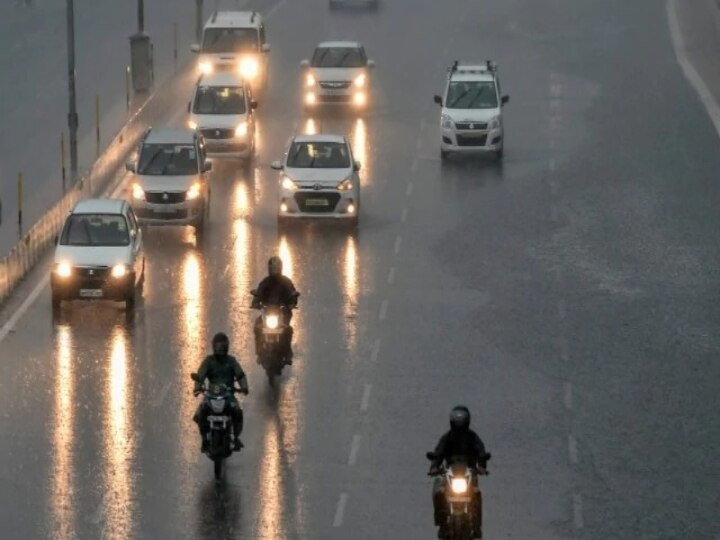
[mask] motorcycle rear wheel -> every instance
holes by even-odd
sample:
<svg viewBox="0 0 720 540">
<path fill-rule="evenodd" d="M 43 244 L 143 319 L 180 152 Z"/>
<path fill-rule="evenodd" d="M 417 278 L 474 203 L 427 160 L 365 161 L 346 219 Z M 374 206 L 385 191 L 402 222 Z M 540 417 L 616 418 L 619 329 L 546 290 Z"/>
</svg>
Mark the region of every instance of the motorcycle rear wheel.
<svg viewBox="0 0 720 540">
<path fill-rule="evenodd" d="M 216 481 L 217 481 L 221 480 L 223 471 L 224 459 L 225 458 L 215 458 L 214 461 L 214 476 Z"/>
</svg>

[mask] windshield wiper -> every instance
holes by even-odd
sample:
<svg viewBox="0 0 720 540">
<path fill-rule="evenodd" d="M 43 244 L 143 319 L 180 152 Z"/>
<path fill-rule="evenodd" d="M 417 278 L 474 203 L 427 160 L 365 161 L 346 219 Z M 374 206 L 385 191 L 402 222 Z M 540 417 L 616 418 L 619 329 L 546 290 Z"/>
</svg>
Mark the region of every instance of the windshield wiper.
<svg viewBox="0 0 720 540">
<path fill-rule="evenodd" d="M 138 171 L 139 174 L 147 174 L 150 168 L 153 163 L 157 158 L 159 156 L 163 153 L 164 148 L 160 148 L 154 152 L 150 159 L 141 170 Z"/>
<path fill-rule="evenodd" d="M 325 58 L 330 51 L 331 49 L 328 48 L 323 51 L 318 59 L 315 67 L 326 67 L 328 66 L 323 66 L 322 63 Z"/>
<path fill-rule="evenodd" d="M 337 64 L 338 67 L 346 67 L 342 65 L 344 64 L 344 62 L 346 59 L 353 51 L 349 51 L 345 53 L 344 54 L 340 59 Z"/>
<path fill-rule="evenodd" d="M 452 108 L 464 98 L 472 89 L 473 88 L 469 88 L 463 92 L 455 99 L 454 99 L 452 103 L 447 104 L 447 108 Z"/>
</svg>

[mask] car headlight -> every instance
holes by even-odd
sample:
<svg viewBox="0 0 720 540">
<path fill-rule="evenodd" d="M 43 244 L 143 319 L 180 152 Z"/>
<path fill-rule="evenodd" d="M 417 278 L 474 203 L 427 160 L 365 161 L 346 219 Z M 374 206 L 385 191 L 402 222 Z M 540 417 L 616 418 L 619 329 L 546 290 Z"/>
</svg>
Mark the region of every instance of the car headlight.
<svg viewBox="0 0 720 540">
<path fill-rule="evenodd" d="M 259 67 L 258 61 L 254 58 L 245 58 L 240 61 L 239 68 L 240 73 L 243 78 L 250 80 L 254 79 L 258 75 Z"/>
<path fill-rule="evenodd" d="M 69 263 L 65 262 L 61 262 L 56 265 L 55 270 L 56 275 L 62 278 L 69 278 L 72 274 L 72 267 Z"/>
<path fill-rule="evenodd" d="M 495 118 L 491 119 L 488 125 L 488 129 L 490 130 L 499 129 L 500 127 L 500 118 L 498 117 L 493 117 Z"/>
<path fill-rule="evenodd" d="M 242 122 L 236 127 L 235 132 L 235 137 L 243 137 L 247 135 L 248 131 L 248 126 L 247 122 Z"/>
<path fill-rule="evenodd" d="M 468 483 L 466 478 L 453 478 L 451 482 L 451 488 L 454 494 L 463 494 L 467 492 L 468 487 Z"/>
<path fill-rule="evenodd" d="M 198 127 L 197 123 L 192 120 L 189 120 L 188 123 L 188 127 L 193 130 L 196 130 Z"/>
<path fill-rule="evenodd" d="M 186 200 L 193 200 L 198 198 L 201 194 L 202 186 L 200 182 L 194 182 L 186 192 Z"/>
<path fill-rule="evenodd" d="M 213 73 L 214 69 L 213 65 L 211 62 L 207 61 L 200 61 L 198 64 L 198 69 L 202 74 L 207 75 Z"/>
<path fill-rule="evenodd" d="M 128 267 L 124 264 L 117 264 L 112 267 L 111 272 L 111 276 L 116 279 L 122 278 L 126 276 L 128 272 Z"/>
<path fill-rule="evenodd" d="M 270 329 L 277 329 L 279 325 L 279 316 L 275 314 L 268 314 L 270 315 L 266 315 L 265 320 L 266 327 Z"/>
<path fill-rule="evenodd" d="M 307 87 L 311 87 L 315 86 L 316 82 L 316 80 L 312 73 L 308 73 L 305 78 L 305 86 Z"/>
<path fill-rule="evenodd" d="M 145 193 L 143 189 L 139 184 L 135 183 L 132 187 L 132 196 L 134 199 L 141 200 L 145 200 Z"/>
<path fill-rule="evenodd" d="M 366 76 L 364 73 L 359 75 L 354 79 L 354 83 L 356 87 L 361 88 L 365 87 L 366 83 Z"/>
<path fill-rule="evenodd" d="M 348 191 L 353 189 L 353 185 L 352 180 L 351 178 L 347 178 L 341 182 L 337 185 L 337 189 L 341 191 Z"/>
<path fill-rule="evenodd" d="M 297 184 L 287 176 L 283 176 L 281 183 L 283 189 L 288 190 L 296 190 L 297 188 Z"/>
<path fill-rule="evenodd" d="M 444 129 L 454 129 L 455 127 L 454 123 L 450 117 L 451 116 L 445 115 L 447 114 L 442 114 L 441 117 L 441 127 Z"/>
</svg>

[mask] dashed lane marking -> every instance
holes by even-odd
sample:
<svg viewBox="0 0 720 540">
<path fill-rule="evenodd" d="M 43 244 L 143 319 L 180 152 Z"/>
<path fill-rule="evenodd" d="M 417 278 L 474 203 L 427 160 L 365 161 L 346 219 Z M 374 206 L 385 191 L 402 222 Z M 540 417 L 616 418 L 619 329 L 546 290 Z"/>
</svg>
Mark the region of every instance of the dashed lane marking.
<svg viewBox="0 0 720 540">
<path fill-rule="evenodd" d="M 563 361 L 567 361 L 569 357 L 568 346 L 568 342 L 566 337 L 565 336 L 561 336 L 559 340 L 559 342 L 560 356 Z"/>
<path fill-rule="evenodd" d="M 333 522 L 333 527 L 337 528 L 341 527 L 344 519 L 345 509 L 347 504 L 348 496 L 346 493 L 342 493 L 339 498 Z"/>
<path fill-rule="evenodd" d="M 412 193 L 414 188 L 413 183 L 412 181 L 409 181 L 406 190 L 406 196 L 408 196 L 409 197 Z"/>
<path fill-rule="evenodd" d="M 389 271 L 387 279 L 387 283 L 390 285 L 394 284 L 395 279 L 396 271 L 395 267 L 391 267 Z"/>
<path fill-rule="evenodd" d="M 380 345 L 380 340 L 379 338 L 375 340 L 371 354 L 371 358 L 370 359 L 371 363 L 375 363 L 377 360 L 379 355 Z"/>
<path fill-rule="evenodd" d="M 402 241 L 402 237 L 398 236 L 395 241 L 394 252 L 396 255 L 399 254 Z"/>
<path fill-rule="evenodd" d="M 370 399 L 372 388 L 372 384 L 365 384 L 360 407 L 361 412 L 366 412 L 369 407 Z"/>
<path fill-rule="evenodd" d="M 406 222 L 408 215 L 408 209 L 406 208 L 404 208 L 402 212 L 401 218 L 401 222 L 404 223 Z"/>
<path fill-rule="evenodd" d="M 568 448 L 570 463 L 574 465 L 578 464 L 578 456 L 577 441 L 574 435 L 570 434 L 568 437 Z"/>
<path fill-rule="evenodd" d="M 379 319 L 380 321 L 384 321 L 387 315 L 387 312 L 389 303 L 387 299 L 384 299 L 381 304 L 379 312 Z"/>
<path fill-rule="evenodd" d="M 573 495 L 573 518 L 574 524 L 576 529 L 583 529 L 583 512 L 582 497 L 578 494 Z"/>
<path fill-rule="evenodd" d="M 416 157 L 412 162 L 410 167 L 411 173 L 415 174 L 417 170 L 418 166 L 418 161 Z"/>
<path fill-rule="evenodd" d="M 357 462 L 360 444 L 360 435 L 354 435 L 352 440 L 350 452 L 348 462 L 349 466 L 354 466 Z"/>
<path fill-rule="evenodd" d="M 563 383 L 564 389 L 564 404 L 567 410 L 571 410 L 573 406 L 573 393 L 572 384 L 567 381 Z"/>
</svg>

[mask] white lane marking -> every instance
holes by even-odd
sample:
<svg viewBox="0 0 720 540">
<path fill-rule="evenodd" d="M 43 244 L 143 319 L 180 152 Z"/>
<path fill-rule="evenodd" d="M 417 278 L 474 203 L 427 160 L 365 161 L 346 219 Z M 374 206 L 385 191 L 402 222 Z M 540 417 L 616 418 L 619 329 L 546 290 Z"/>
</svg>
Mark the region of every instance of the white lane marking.
<svg viewBox="0 0 720 540">
<path fill-rule="evenodd" d="M 26 298 L 17 310 L 3 326 L 0 330 L 0 342 L 2 342 L 10 332 L 12 332 L 19 321 L 27 311 L 31 305 L 35 302 L 44 289 L 49 283 L 49 276 L 45 276 L 36 286 Z"/>
<path fill-rule="evenodd" d="M 565 319 L 566 315 L 566 305 L 564 299 L 560 299 L 558 302 L 558 311 L 559 317 L 562 321 Z"/>
<path fill-rule="evenodd" d="M 398 236 L 395 241 L 394 252 L 396 255 L 399 254 L 400 249 L 402 240 L 401 236 Z"/>
<path fill-rule="evenodd" d="M 556 162 L 554 158 L 551 158 L 549 161 L 549 170 L 554 172 L 556 169 Z"/>
<path fill-rule="evenodd" d="M 361 412 L 365 412 L 368 410 L 372 388 L 372 384 L 365 384 L 362 398 L 360 408 Z"/>
<path fill-rule="evenodd" d="M 380 347 L 380 340 L 379 338 L 375 340 L 372 351 L 370 359 L 371 363 L 375 363 L 377 361 L 379 353 Z"/>
<path fill-rule="evenodd" d="M 406 222 L 408 215 L 408 209 L 406 208 L 404 208 L 402 212 L 401 218 L 401 222 L 404 223 Z"/>
<path fill-rule="evenodd" d="M 564 389 L 564 404 L 567 409 L 571 410 L 573 406 L 573 393 L 572 384 L 567 381 L 563 383 Z"/>
<path fill-rule="evenodd" d="M 687 55 L 684 41 L 677 16 L 677 3 L 673 0 L 667 0 L 666 4 L 666 8 L 672 39 L 677 60 L 685 76 L 696 91 L 701 99 L 719 135 L 720 135 L 720 106 L 714 98 L 710 90 L 689 59 Z"/>
<path fill-rule="evenodd" d="M 413 182 L 411 181 L 409 181 L 406 190 L 406 196 L 408 196 L 408 197 L 412 194 L 413 190 Z"/>
<path fill-rule="evenodd" d="M 379 312 L 379 319 L 380 321 L 384 321 L 387 315 L 387 312 L 389 303 L 387 299 L 386 299 L 382 301 L 381 306 Z"/>
<path fill-rule="evenodd" d="M 574 435 L 570 434 L 568 437 L 568 451 L 569 455 L 570 463 L 574 465 L 578 463 L 578 456 L 577 441 Z"/>
<path fill-rule="evenodd" d="M 548 181 L 551 191 L 552 194 L 556 194 L 558 190 L 558 183 L 554 178 L 550 178 Z"/>
<path fill-rule="evenodd" d="M 557 207 L 554 203 L 551 208 L 551 219 L 554 224 L 557 224 L 558 220 L 558 209 Z"/>
<path fill-rule="evenodd" d="M 286 3 L 286 0 L 281 0 L 277 3 L 271 8 L 263 15 L 264 19 L 267 20 L 274 16 L 279 9 Z"/>
<path fill-rule="evenodd" d="M 342 493 L 339 498 L 333 522 L 333 527 L 337 528 L 341 526 L 343 522 L 344 518 L 345 509 L 347 504 L 348 496 L 346 493 Z"/>
<path fill-rule="evenodd" d="M 562 270 L 561 266 L 557 266 L 555 269 L 555 277 L 557 282 L 560 282 L 562 277 Z"/>
<path fill-rule="evenodd" d="M 412 162 L 410 167 L 411 173 L 415 174 L 417 170 L 418 166 L 418 161 L 416 157 Z"/>
<path fill-rule="evenodd" d="M 349 466 L 353 466 L 356 465 L 358 457 L 360 442 L 360 435 L 354 435 L 352 440 L 350 452 L 348 462 Z"/>
<path fill-rule="evenodd" d="M 583 529 L 583 515 L 582 498 L 578 493 L 573 496 L 573 516 L 574 524 L 577 529 Z"/>
<path fill-rule="evenodd" d="M 561 336 L 559 340 L 559 342 L 560 356 L 563 361 L 567 361 L 569 357 L 568 346 L 568 342 L 566 337 L 565 336 Z"/>
<path fill-rule="evenodd" d="M 388 275 L 387 282 L 390 286 L 391 285 L 394 283 L 396 271 L 395 267 L 392 267 L 389 272 Z"/>
</svg>

